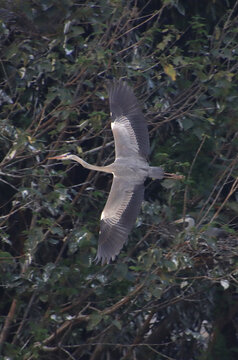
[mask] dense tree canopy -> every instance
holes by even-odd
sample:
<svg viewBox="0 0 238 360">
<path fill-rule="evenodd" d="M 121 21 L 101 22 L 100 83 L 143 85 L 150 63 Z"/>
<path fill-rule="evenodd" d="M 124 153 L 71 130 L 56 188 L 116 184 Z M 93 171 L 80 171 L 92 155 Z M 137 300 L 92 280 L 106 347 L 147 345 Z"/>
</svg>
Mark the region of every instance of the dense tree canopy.
<svg viewBox="0 0 238 360">
<path fill-rule="evenodd" d="M 191 359 L 237 359 L 238 343 L 237 265 L 238 261 L 238 167 L 238 1 L 226 0 L 133 0 L 129 1 L 107 0 L 90 1 L 62 0 L 30 0 L 22 1 L 0 0 L 0 47 L 1 55 L 0 78 L 0 240 L 1 291 L 0 314 L 0 348 L 3 359 L 81 359 L 85 360 L 132 359 L 142 360 L 174 359 L 178 360 Z M 90 172 L 74 163 L 51 161 L 47 157 L 66 152 L 72 152 L 97 165 L 106 165 L 114 160 L 114 145 L 111 131 L 106 81 L 114 77 L 127 79 L 140 101 L 149 126 L 151 149 L 150 164 L 161 166 L 167 171 L 185 175 L 183 180 L 146 181 L 145 201 L 127 245 L 115 261 L 102 267 L 93 261 L 96 254 L 100 215 L 111 186 L 111 176 Z M 188 213 L 195 218 L 197 226 L 189 234 L 173 222 Z M 218 239 L 207 236 L 202 232 L 211 224 L 226 229 L 228 236 Z"/>
</svg>

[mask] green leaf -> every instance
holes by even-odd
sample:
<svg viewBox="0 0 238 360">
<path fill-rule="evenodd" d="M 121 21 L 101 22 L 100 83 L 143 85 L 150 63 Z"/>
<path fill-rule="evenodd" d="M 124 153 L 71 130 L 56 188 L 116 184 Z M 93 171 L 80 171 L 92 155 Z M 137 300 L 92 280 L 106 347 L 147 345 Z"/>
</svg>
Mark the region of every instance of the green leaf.
<svg viewBox="0 0 238 360">
<path fill-rule="evenodd" d="M 90 331 L 94 329 L 96 325 L 97 326 L 100 323 L 103 318 L 102 314 L 98 312 L 95 312 L 90 315 L 90 319 L 87 326 L 87 330 Z"/>
<path fill-rule="evenodd" d="M 157 286 L 156 288 L 152 289 L 152 295 L 158 299 L 160 299 L 162 295 L 164 290 L 161 288 L 160 288 Z"/>
<path fill-rule="evenodd" d="M 115 325 L 118 330 L 121 330 L 122 328 L 122 323 L 121 322 L 117 320 L 113 320 L 112 323 L 113 324 Z"/>
</svg>

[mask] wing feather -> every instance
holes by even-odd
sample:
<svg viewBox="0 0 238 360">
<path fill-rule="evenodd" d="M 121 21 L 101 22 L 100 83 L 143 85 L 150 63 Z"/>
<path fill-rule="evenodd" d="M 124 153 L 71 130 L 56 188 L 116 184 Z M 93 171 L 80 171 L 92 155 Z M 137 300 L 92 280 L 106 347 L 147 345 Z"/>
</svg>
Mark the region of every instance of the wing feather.
<svg viewBox="0 0 238 360">
<path fill-rule="evenodd" d="M 149 154 L 149 137 L 146 119 L 144 117 L 137 100 L 132 90 L 125 81 L 121 80 L 117 81 L 115 80 L 109 84 L 108 88 L 109 92 L 109 101 L 112 120 L 112 128 L 115 144 L 116 157 L 129 157 L 127 156 L 138 154 L 145 158 L 147 158 Z"/>
<path fill-rule="evenodd" d="M 139 213 L 144 194 L 144 184 L 142 183 L 131 185 L 129 179 L 121 177 L 114 177 L 110 193 L 101 217 L 99 239 L 97 256 L 96 258 L 97 262 L 108 263 L 112 259 L 113 261 L 115 257 L 120 251 L 126 241 Z"/>
</svg>

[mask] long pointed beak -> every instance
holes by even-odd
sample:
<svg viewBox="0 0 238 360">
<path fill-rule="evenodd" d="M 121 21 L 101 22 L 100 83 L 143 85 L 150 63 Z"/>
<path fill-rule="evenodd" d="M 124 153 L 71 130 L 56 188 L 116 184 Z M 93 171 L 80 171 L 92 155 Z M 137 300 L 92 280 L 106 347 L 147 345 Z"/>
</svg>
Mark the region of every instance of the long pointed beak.
<svg viewBox="0 0 238 360">
<path fill-rule="evenodd" d="M 178 224 L 186 222 L 185 221 L 185 219 L 183 218 L 177 220 L 175 220 L 174 223 Z"/>
<path fill-rule="evenodd" d="M 71 154 L 70 153 L 66 153 L 61 155 L 50 157 L 46 158 L 49 159 L 59 159 L 59 160 L 63 159 L 67 156 Z"/>
<path fill-rule="evenodd" d="M 165 171 L 164 176 L 164 178 L 168 178 L 169 180 L 169 178 L 172 179 L 170 178 L 177 180 L 183 180 L 185 177 L 186 176 L 172 173 L 166 173 Z"/>
</svg>

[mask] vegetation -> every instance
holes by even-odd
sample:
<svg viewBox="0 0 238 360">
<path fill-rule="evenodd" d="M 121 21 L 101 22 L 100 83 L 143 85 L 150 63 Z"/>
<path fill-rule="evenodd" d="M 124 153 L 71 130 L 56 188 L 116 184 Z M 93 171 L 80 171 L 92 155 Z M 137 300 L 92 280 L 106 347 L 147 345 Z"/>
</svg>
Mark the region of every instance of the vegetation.
<svg viewBox="0 0 238 360">
<path fill-rule="evenodd" d="M 22 1 L 0 0 L 0 51 L 1 55 L 0 78 L 0 197 L 1 201 L 0 230 L 1 301 L 0 306 L 0 344 L 2 359 L 30 360 L 71 359 L 95 360 L 114 359 L 174 359 L 178 360 L 191 359 L 211 360 L 236 359 L 238 350 L 237 336 L 238 248 L 237 235 L 238 205 L 237 201 L 238 179 L 237 163 L 238 133 L 237 119 L 238 109 L 238 1 L 200 0 L 142 0 L 120 1 L 116 0 L 78 1 L 72 0 Z M 141 213 L 127 245 L 113 263 L 102 267 L 93 261 L 96 254 L 100 214 L 110 189 L 111 176 L 90 172 L 71 162 L 58 163 L 48 160 L 49 156 L 67 152 L 79 154 L 89 162 L 101 165 L 112 162 L 114 158 L 113 138 L 111 133 L 106 81 L 113 77 L 126 77 L 140 100 L 149 125 L 151 146 L 151 165 L 162 165 L 166 171 L 184 174 L 185 181 L 166 180 L 146 182 L 146 194 Z M 186 213 L 193 215 L 200 227 L 207 222 L 223 227 L 231 234 L 227 238 L 219 239 L 208 238 L 196 229 L 189 235 L 174 225 L 174 221 Z"/>
</svg>

